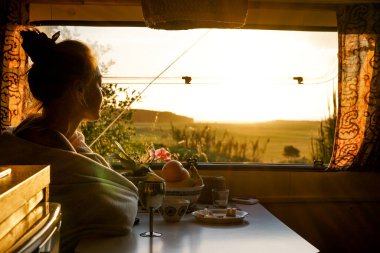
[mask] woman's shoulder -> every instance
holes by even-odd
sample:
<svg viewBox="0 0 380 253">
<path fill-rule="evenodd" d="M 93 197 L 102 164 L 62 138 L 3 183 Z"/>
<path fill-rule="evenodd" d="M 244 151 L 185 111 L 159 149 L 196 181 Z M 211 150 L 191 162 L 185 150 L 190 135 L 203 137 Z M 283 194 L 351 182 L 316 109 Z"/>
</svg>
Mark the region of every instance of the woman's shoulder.
<svg viewBox="0 0 380 253">
<path fill-rule="evenodd" d="M 45 127 L 40 124 L 39 118 L 35 117 L 31 118 L 27 118 L 22 122 L 14 129 L 13 134 L 21 138 L 29 141 L 35 143 L 45 146 L 67 150 L 74 151 L 74 149 L 70 143 L 62 134 L 55 130 Z"/>
</svg>

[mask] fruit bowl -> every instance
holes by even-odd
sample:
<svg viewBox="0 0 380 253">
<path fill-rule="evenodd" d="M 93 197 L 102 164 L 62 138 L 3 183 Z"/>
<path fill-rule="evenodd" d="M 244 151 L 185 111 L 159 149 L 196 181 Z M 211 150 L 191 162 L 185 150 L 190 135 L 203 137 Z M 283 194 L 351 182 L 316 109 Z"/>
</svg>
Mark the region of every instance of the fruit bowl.
<svg viewBox="0 0 380 253">
<path fill-rule="evenodd" d="M 166 187 L 166 193 L 165 198 L 172 199 L 186 199 L 190 201 L 190 206 L 196 203 L 204 187 L 204 185 L 199 185 L 201 186 L 185 187 Z"/>
</svg>

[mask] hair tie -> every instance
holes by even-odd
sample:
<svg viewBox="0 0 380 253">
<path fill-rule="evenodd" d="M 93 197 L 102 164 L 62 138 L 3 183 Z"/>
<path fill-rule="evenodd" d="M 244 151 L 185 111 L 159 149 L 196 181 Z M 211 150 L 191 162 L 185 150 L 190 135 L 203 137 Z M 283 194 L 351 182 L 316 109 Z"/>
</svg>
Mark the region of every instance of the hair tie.
<svg viewBox="0 0 380 253">
<path fill-rule="evenodd" d="M 23 38 L 22 46 L 26 52 L 30 57 L 34 63 L 42 63 L 47 60 L 51 56 L 54 51 L 56 47 L 56 41 L 60 35 L 59 31 L 57 32 L 50 38 L 44 33 L 37 31 L 33 31 L 29 30 L 27 31 L 21 31 L 20 33 Z"/>
</svg>

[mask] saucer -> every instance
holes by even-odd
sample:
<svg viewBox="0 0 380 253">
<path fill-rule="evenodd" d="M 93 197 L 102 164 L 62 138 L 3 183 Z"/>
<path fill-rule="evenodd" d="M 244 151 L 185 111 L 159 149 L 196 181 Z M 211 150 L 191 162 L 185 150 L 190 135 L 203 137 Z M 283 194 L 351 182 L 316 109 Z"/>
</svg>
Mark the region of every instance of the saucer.
<svg viewBox="0 0 380 253">
<path fill-rule="evenodd" d="M 248 214 L 247 212 L 237 210 L 235 216 L 227 216 L 227 209 L 209 209 L 205 208 L 205 209 L 192 212 L 192 214 L 196 219 L 197 220 L 204 223 L 217 224 L 232 224 L 241 223 Z"/>
</svg>

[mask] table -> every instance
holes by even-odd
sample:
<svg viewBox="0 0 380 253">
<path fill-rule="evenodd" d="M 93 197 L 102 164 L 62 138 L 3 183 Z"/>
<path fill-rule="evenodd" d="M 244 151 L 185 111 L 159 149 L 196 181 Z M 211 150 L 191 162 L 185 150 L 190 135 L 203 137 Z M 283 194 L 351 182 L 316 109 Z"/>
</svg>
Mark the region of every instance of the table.
<svg viewBox="0 0 380 253">
<path fill-rule="evenodd" d="M 242 224 L 218 225 L 206 224 L 198 222 L 191 214 L 187 214 L 179 223 L 166 223 L 158 213 L 155 213 L 154 222 L 154 231 L 162 233 L 162 237 L 150 238 L 139 237 L 139 234 L 149 230 L 149 226 L 148 213 L 139 212 L 140 224 L 136 225 L 131 234 L 126 236 L 107 238 L 90 238 L 80 241 L 76 249 L 76 253 L 84 253 L 88 252 L 95 253 L 123 253 L 137 253 L 141 252 L 148 253 L 240 253 L 263 252 L 267 253 L 276 252 L 306 253 L 311 252 L 319 252 L 316 248 L 284 224 L 258 203 L 254 205 L 238 205 L 237 207 L 249 213 Z"/>
</svg>

